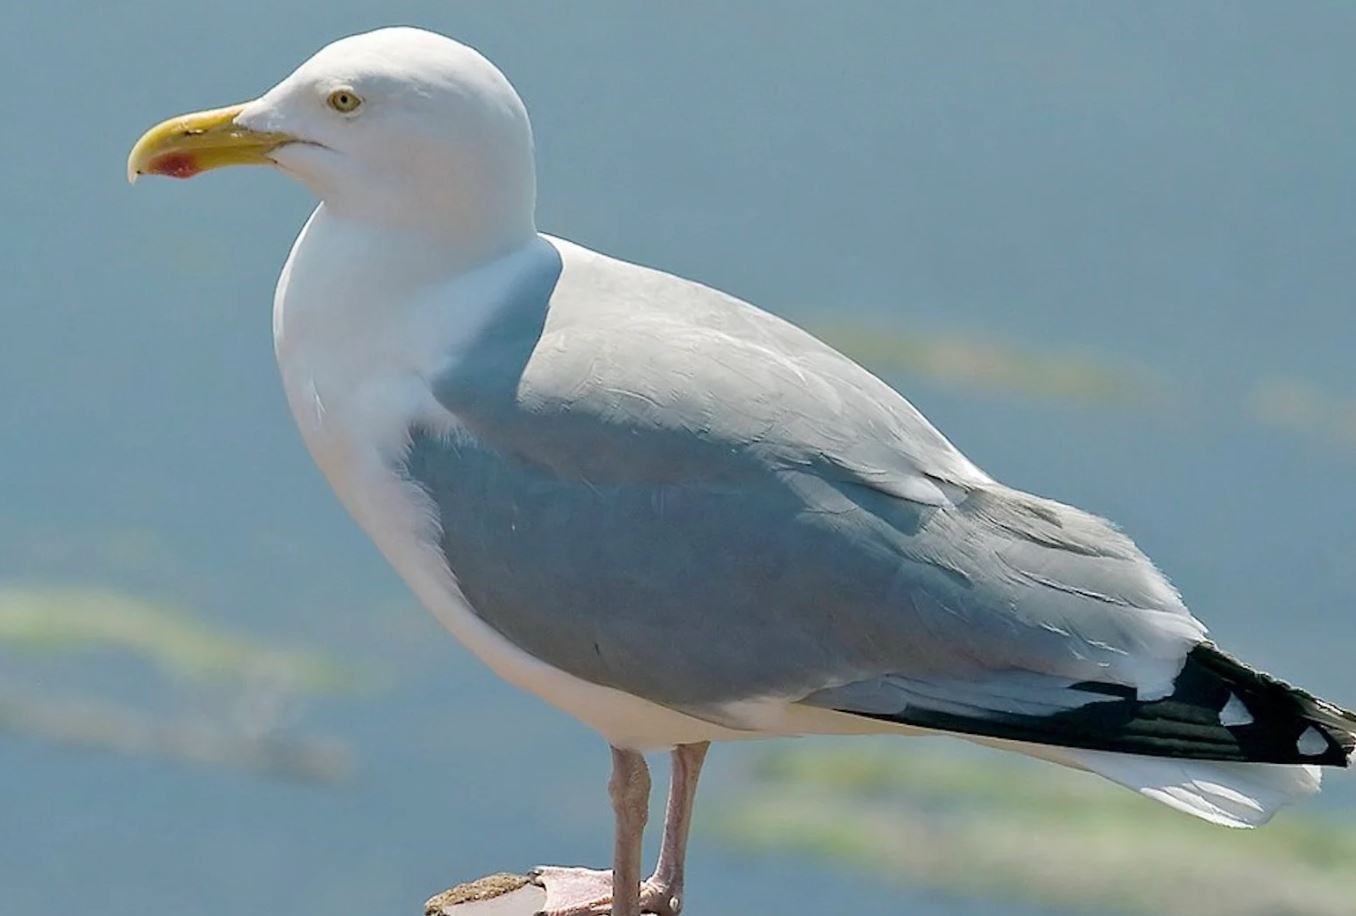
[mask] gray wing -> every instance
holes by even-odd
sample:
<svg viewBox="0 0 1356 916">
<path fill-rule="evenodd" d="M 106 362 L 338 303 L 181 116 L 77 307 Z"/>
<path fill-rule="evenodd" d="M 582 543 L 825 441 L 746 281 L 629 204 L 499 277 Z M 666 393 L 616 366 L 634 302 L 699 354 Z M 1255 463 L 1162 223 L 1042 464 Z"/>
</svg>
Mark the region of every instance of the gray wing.
<svg viewBox="0 0 1356 916">
<path fill-rule="evenodd" d="M 471 434 L 452 440 L 414 429 L 403 472 L 426 488 L 442 520 L 442 551 L 476 613 L 527 652 L 579 677 L 716 720 L 731 701 L 775 696 L 874 714 L 902 697 L 972 710 L 1058 710 L 1107 697 L 1078 687 L 1088 682 L 1124 686 L 1142 695 L 1165 695 L 1203 629 L 1145 557 L 1108 523 L 1078 510 L 1003 487 L 976 469 L 890 387 L 804 332 L 719 292 L 566 246 L 564 258 L 508 294 L 518 302 L 437 381 L 434 393 Z"/>
</svg>

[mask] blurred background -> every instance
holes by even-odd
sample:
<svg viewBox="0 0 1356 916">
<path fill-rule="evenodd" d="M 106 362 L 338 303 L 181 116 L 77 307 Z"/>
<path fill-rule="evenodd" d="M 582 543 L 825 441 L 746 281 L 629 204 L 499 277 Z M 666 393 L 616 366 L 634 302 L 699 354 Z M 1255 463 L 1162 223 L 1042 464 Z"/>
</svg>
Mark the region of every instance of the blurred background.
<svg viewBox="0 0 1356 916">
<path fill-rule="evenodd" d="M 51 0 L 0 11 L 0 275 L 0 884 L 5 914 L 41 916 L 87 906 L 109 916 L 187 909 L 197 914 L 414 914 L 425 897 L 460 879 L 545 862 L 602 864 L 610 848 L 606 747 L 580 725 L 495 680 L 423 612 L 341 510 L 305 454 L 285 409 L 271 351 L 270 300 L 277 272 L 311 204 L 303 190 L 262 169 L 126 186 L 122 163 L 136 136 L 163 116 L 255 97 L 328 40 L 383 24 L 415 23 L 474 43 L 511 77 L 533 113 L 539 150 L 542 230 L 726 289 L 814 329 L 896 384 L 974 460 L 1004 481 L 1115 518 L 1168 573 L 1220 641 L 1268 670 L 1355 704 L 1356 406 L 1352 247 L 1356 245 L 1355 6 L 1344 2 L 931 3 L 581 3 L 243 0 L 229 4 Z M 1331 773 L 1324 795 L 1252 835 L 1213 829 L 1082 777 L 938 742 L 873 740 L 718 747 L 699 806 L 689 914 L 842 913 L 1349 913 L 1356 894 L 1356 780 Z"/>
</svg>

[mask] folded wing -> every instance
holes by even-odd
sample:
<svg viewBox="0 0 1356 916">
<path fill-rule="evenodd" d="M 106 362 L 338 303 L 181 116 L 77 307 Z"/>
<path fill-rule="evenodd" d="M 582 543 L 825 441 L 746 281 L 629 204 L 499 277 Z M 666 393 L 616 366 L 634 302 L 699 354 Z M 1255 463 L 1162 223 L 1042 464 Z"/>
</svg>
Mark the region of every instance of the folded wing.
<svg viewBox="0 0 1356 916">
<path fill-rule="evenodd" d="M 528 652 L 576 676 L 734 727 L 744 703 L 769 699 L 813 705 L 880 721 L 1080 750 L 1234 761 L 1345 762 L 1352 723 L 1214 652 L 1172 588 L 1130 540 L 1095 515 L 998 485 L 971 464 L 898 394 L 851 361 L 794 327 L 711 289 L 565 246 L 560 277 L 548 294 L 527 289 L 517 329 L 491 328 L 435 386 L 435 394 L 467 433 L 453 439 L 415 428 L 402 471 L 424 488 L 442 525 L 441 550 L 477 614 Z"/>
</svg>

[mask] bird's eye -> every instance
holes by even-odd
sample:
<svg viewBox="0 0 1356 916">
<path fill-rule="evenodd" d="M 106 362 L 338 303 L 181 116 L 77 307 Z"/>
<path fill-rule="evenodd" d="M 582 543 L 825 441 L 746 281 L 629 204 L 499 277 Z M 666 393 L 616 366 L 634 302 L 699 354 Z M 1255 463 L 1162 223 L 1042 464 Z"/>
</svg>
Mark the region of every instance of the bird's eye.
<svg viewBox="0 0 1356 916">
<path fill-rule="evenodd" d="M 362 99 L 350 89 L 339 89 L 330 93 L 327 99 L 328 106 L 338 112 L 346 114 L 354 112 L 362 103 Z"/>
</svg>

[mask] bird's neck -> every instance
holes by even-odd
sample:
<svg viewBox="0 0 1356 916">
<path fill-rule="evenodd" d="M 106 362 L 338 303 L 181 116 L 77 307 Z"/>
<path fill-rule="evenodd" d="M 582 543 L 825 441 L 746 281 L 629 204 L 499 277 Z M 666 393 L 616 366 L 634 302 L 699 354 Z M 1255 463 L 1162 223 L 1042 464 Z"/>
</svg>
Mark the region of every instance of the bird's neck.
<svg viewBox="0 0 1356 916">
<path fill-rule="evenodd" d="M 520 270 L 523 255 L 547 244 L 533 231 L 497 237 L 492 245 L 485 241 L 471 249 L 457 246 L 445 236 L 343 218 L 322 203 L 302 230 L 285 265 L 275 296 L 274 331 L 280 359 L 284 351 L 301 344 L 369 348 L 379 346 L 378 338 L 401 326 L 410 317 L 405 314 L 438 293 L 453 311 L 474 311 L 480 299 L 494 298 L 493 284 L 485 281 Z"/>
<path fill-rule="evenodd" d="M 408 169 L 393 169 L 363 180 L 334 185 L 308 182 L 323 202 L 318 212 L 330 226 L 349 226 L 351 234 L 365 232 L 382 238 L 398 259 L 415 260 L 424 252 L 445 271 L 470 271 L 524 245 L 535 236 L 536 181 L 531 156 L 474 154 L 467 152 L 458 157 L 456 168 L 432 168 L 416 160 Z"/>
<path fill-rule="evenodd" d="M 430 209 L 425 221 L 412 217 L 409 211 L 398 207 L 386 212 L 377 207 L 358 209 L 326 201 L 316 210 L 316 217 L 322 221 L 327 241 L 337 238 L 362 239 L 369 248 L 364 260 L 385 259 L 417 274 L 426 270 L 442 275 L 471 271 L 523 246 L 537 236 L 531 213 L 497 212 L 466 207 Z"/>
<path fill-rule="evenodd" d="M 496 220 L 475 225 L 450 220 L 429 226 L 402 224 L 365 216 L 355 217 L 329 203 L 321 203 L 296 240 L 289 262 L 305 262 L 308 279 L 356 292 L 359 297 L 403 295 L 474 271 L 534 242 L 539 237 L 531 220 Z M 379 289 L 367 290 L 368 283 L 380 283 Z"/>
</svg>

